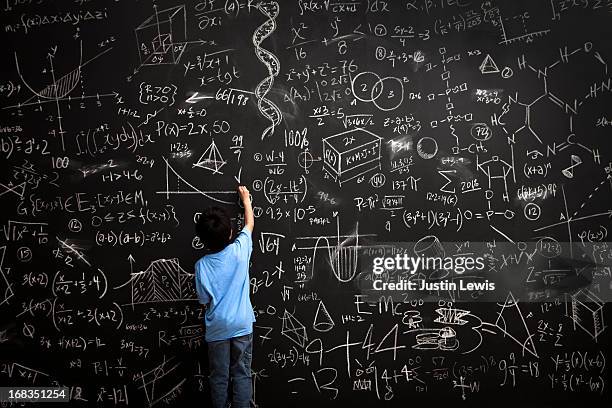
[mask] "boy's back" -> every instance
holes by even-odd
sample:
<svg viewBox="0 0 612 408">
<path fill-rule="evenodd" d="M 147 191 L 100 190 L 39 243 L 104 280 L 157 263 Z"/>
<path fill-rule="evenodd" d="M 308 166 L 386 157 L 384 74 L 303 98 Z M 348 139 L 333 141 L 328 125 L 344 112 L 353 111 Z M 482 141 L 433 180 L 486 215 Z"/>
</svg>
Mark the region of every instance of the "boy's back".
<svg viewBox="0 0 612 408">
<path fill-rule="evenodd" d="M 223 340 L 248 334 L 253 332 L 252 324 L 255 319 L 249 295 L 249 261 L 252 250 L 252 238 L 250 230 L 245 227 L 232 243 L 228 245 L 221 251 L 202 257 L 196 264 L 195 272 L 196 288 L 201 302 L 209 304 L 205 317 L 206 332 L 205 337 L 207 342 Z"/>
<path fill-rule="evenodd" d="M 202 213 L 196 224 L 196 233 L 212 253 L 203 257 L 195 263 L 195 284 L 200 303 L 208 305 L 205 315 L 205 337 L 208 347 L 209 366 L 210 370 L 209 381 L 213 408 L 226 408 L 229 400 L 228 389 L 231 377 L 232 393 L 231 397 L 232 407 L 237 408 L 250 407 L 253 403 L 251 363 L 252 355 L 254 313 L 250 300 L 249 262 L 252 251 L 252 233 L 254 226 L 254 216 L 248 189 L 244 186 L 238 186 L 238 192 L 244 208 L 245 226 L 232 243 L 233 230 L 229 214 L 221 207 L 210 207 Z"/>
</svg>

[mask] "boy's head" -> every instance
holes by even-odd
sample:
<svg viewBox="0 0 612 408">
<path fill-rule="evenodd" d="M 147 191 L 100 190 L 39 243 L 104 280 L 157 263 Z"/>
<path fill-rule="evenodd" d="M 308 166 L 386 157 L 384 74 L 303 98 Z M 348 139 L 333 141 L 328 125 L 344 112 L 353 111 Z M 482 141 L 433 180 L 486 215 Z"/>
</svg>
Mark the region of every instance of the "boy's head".
<svg viewBox="0 0 612 408">
<path fill-rule="evenodd" d="M 226 247 L 230 242 L 232 235 L 232 230 L 231 219 L 227 211 L 223 208 L 215 206 L 211 206 L 203 211 L 196 224 L 196 233 L 211 251 L 216 252 L 220 251 Z"/>
</svg>

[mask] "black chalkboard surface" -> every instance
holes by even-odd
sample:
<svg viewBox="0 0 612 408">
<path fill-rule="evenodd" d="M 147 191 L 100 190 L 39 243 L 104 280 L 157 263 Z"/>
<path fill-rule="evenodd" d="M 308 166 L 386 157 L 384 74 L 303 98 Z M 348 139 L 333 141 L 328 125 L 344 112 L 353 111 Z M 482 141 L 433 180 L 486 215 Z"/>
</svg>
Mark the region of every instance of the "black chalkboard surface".
<svg viewBox="0 0 612 408">
<path fill-rule="evenodd" d="M 2 58 L 0 85 L 0 202 L 2 206 L 0 249 L 0 387 L 67 387 L 66 399 L 74 406 L 209 406 L 208 365 L 201 307 L 194 291 L 193 265 L 207 250 L 194 233 L 195 221 L 206 206 L 221 205 L 232 211 L 236 229 L 244 223 L 235 188 L 241 183 L 250 189 L 256 218 L 250 272 L 255 321 L 252 372 L 255 403 L 261 407 L 442 405 L 535 407 L 562 406 L 609 406 L 609 381 L 612 196 L 612 0 L 490 1 L 468 0 L 336 1 L 88 1 L 6 0 L 1 5 Z M 398 266 L 375 271 L 376 258 L 401 259 L 448 259 L 455 264 L 411 271 Z M 463 271 L 457 261 L 479 257 L 481 269 Z"/>
</svg>

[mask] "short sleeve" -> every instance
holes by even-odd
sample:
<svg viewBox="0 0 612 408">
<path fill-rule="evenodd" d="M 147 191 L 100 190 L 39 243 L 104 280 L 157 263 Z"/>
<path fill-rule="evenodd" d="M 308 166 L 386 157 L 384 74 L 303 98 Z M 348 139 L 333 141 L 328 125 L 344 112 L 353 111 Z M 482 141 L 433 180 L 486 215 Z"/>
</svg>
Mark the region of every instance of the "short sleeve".
<svg viewBox="0 0 612 408">
<path fill-rule="evenodd" d="M 241 231 L 236 238 L 234 242 L 238 253 L 246 258 L 250 257 L 252 250 L 252 235 L 248 228 L 244 227 Z"/>
<path fill-rule="evenodd" d="M 195 285 L 198 296 L 199 302 L 204 305 L 207 305 L 210 301 L 211 299 L 203 284 L 202 280 L 200 278 L 201 272 L 200 268 L 196 264 L 195 279 Z"/>
</svg>

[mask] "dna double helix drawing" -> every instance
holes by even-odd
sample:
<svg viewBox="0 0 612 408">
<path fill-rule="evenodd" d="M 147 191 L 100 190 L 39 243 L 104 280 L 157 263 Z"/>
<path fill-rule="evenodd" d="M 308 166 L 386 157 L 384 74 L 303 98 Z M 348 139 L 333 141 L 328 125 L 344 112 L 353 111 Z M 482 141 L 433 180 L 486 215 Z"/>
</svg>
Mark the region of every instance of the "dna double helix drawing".
<svg viewBox="0 0 612 408">
<path fill-rule="evenodd" d="M 275 127 L 279 125 L 282 117 L 280 110 L 273 102 L 266 98 L 266 96 L 272 87 L 274 82 L 274 78 L 280 73 L 280 63 L 277 57 L 269 51 L 261 47 L 261 43 L 275 31 L 276 27 L 276 18 L 279 13 L 279 4 L 274 1 L 270 2 L 263 2 L 258 5 L 258 10 L 267 17 L 267 20 L 263 23 L 254 31 L 253 38 L 253 43 L 255 47 L 255 52 L 258 58 L 268 69 L 268 76 L 259 82 L 255 90 L 255 94 L 259 111 L 264 117 L 270 121 L 270 125 L 262 132 L 262 140 L 274 133 Z"/>
</svg>

